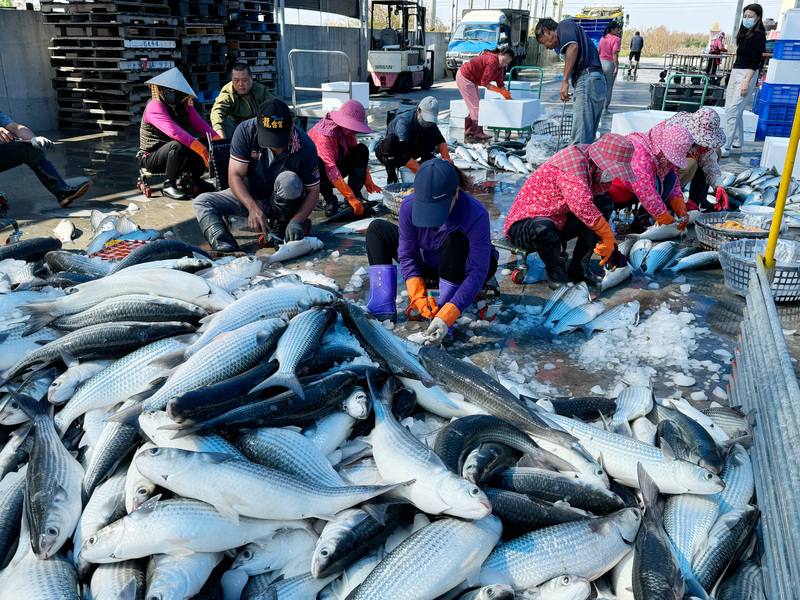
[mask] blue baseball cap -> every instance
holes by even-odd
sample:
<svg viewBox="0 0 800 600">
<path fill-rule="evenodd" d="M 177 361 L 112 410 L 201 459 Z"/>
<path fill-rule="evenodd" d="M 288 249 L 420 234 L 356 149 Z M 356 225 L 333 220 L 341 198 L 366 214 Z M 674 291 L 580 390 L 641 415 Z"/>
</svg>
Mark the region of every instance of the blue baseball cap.
<svg viewBox="0 0 800 600">
<path fill-rule="evenodd" d="M 458 188 L 460 183 L 458 174 L 454 166 L 442 159 L 437 158 L 423 162 L 416 175 L 414 185 L 415 189 L 412 210 L 412 224 L 417 227 L 439 227 L 444 224 L 448 217 L 453 196 Z"/>
</svg>

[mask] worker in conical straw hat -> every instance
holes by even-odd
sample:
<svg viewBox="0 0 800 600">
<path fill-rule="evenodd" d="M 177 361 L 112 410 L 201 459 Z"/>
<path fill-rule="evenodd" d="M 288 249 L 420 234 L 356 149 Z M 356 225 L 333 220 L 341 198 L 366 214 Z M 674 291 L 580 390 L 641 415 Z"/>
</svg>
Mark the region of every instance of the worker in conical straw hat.
<svg viewBox="0 0 800 600">
<path fill-rule="evenodd" d="M 169 198 L 183 200 L 215 188 L 203 180 L 202 176 L 208 167 L 209 155 L 205 140 L 207 133 L 214 139 L 219 139 L 218 135 L 198 113 L 192 102 L 196 94 L 177 67 L 173 68 L 145 82 L 151 89 L 152 97 L 145 108 L 140 128 L 140 149 L 137 155 L 138 162 L 151 172 L 164 173 L 165 177 L 162 193 Z M 184 173 L 189 173 L 191 182 L 191 189 L 180 189 L 177 182 Z"/>
</svg>

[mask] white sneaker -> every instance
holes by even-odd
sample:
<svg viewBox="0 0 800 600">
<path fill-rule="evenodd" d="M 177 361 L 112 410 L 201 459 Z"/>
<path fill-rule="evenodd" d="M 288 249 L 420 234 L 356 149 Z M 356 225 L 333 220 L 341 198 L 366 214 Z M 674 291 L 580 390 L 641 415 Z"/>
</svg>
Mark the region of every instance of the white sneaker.
<svg viewBox="0 0 800 600">
<path fill-rule="evenodd" d="M 725 147 L 721 147 L 720 150 L 720 154 L 722 158 L 726 158 L 730 156 L 731 155 L 731 151 L 727 148 Z"/>
</svg>

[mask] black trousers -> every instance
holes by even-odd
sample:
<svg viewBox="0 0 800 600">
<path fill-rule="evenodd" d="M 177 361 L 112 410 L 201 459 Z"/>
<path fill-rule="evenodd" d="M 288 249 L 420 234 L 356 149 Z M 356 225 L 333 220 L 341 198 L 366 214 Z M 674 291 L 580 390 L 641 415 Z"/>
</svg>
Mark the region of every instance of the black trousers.
<svg viewBox="0 0 800 600">
<path fill-rule="evenodd" d="M 469 254 L 469 240 L 464 233 L 456 231 L 449 234 L 440 250 L 438 269 L 427 265 L 422 265 L 423 278 L 428 279 L 435 279 L 442 278 L 452 283 L 457 284 L 463 282 L 466 276 L 466 259 Z M 398 226 L 382 219 L 376 219 L 369 226 L 366 233 L 366 243 L 369 265 L 388 265 L 397 260 L 400 234 Z M 486 279 L 493 277 L 497 268 L 497 258 L 492 254 Z"/>
<path fill-rule="evenodd" d="M 417 159 L 420 163 L 433 158 L 436 149 L 435 145 L 421 141 L 416 143 L 412 141 L 401 141 L 396 134 L 389 134 L 375 148 L 376 157 L 387 168 L 387 183 L 397 183 L 397 169 L 407 164 L 410 159 Z"/>
<path fill-rule="evenodd" d="M 17 141 L 6 143 L 0 143 L 0 172 L 5 171 L 23 164 L 26 164 L 30 166 L 35 165 L 45 159 L 45 154 L 43 150 L 27 142 Z"/>
<path fill-rule="evenodd" d="M 706 180 L 706 175 L 702 168 L 699 164 L 698 167 L 690 183 L 689 193 L 688 198 L 704 210 L 708 210 L 712 207 L 708 202 L 707 197 L 709 190 L 709 186 Z"/>
<path fill-rule="evenodd" d="M 347 183 L 357 198 L 363 199 L 362 190 L 364 186 L 369 157 L 369 151 L 366 145 L 359 143 L 354 146 L 346 153 L 341 154 L 336 164 L 343 178 L 347 178 Z M 320 193 L 325 200 L 335 198 L 333 191 L 335 189 L 328 177 L 324 163 L 320 159 L 319 163 L 320 177 Z"/>
<path fill-rule="evenodd" d="M 195 179 L 199 178 L 205 171 L 206 167 L 202 157 L 179 142 L 173 140 L 146 154 L 142 160 L 143 166 L 153 173 L 164 173 L 167 180 L 174 182 L 184 173 L 188 173 Z"/>
<path fill-rule="evenodd" d="M 563 284 L 569 280 L 581 282 L 584 278 L 584 262 L 590 255 L 599 238 L 593 231 L 570 212 L 564 226 L 559 230 L 552 219 L 545 217 L 537 217 L 525 219 L 516 222 L 508 229 L 508 237 L 514 245 L 529 251 L 536 251 L 545 265 L 549 280 Z M 601 194 L 593 199 L 595 205 L 606 219 L 610 217 L 613 207 L 613 202 L 607 194 Z M 566 271 L 562 258 L 562 247 L 566 246 L 567 242 L 577 238 L 571 261 Z"/>
</svg>

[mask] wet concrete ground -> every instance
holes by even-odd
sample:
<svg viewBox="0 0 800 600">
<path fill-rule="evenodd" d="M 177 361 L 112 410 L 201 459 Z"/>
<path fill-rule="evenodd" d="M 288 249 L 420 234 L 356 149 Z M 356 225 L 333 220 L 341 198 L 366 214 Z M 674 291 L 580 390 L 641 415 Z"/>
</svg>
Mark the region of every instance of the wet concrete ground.
<svg viewBox="0 0 800 600">
<path fill-rule="evenodd" d="M 132 136 L 55 134 L 58 144 L 49 157 L 67 176 L 86 175 L 94 181 L 91 192 L 68 209 L 60 209 L 28 169 L 22 167 L 0 174 L 0 189 L 11 203 L 11 215 L 17 218 L 27 237 L 49 235 L 61 219 L 69 218 L 84 234 L 65 248 L 83 249 L 92 237 L 88 214 L 93 208 L 104 212 L 131 209 L 130 217 L 141 227 L 170 231 L 190 243 L 204 244 L 188 202 L 168 200 L 157 193 L 149 200 L 136 191 L 137 171 L 134 156 L 138 147 L 138 133 Z M 513 266 L 508 252 L 502 252 L 498 275 L 503 312 L 493 325 L 482 323 L 457 328 L 454 348 L 460 354 L 467 355 L 483 366 L 494 365 L 501 374 L 513 369 L 514 361 L 524 372 L 525 382 L 533 391 L 586 396 L 597 385 L 608 391 L 627 374 L 618 372 L 591 371 L 578 365 L 575 356 L 584 341 L 582 334 L 570 334 L 552 342 L 541 330 L 512 319 L 520 313 L 516 306 L 541 305 L 551 293 L 543 283 L 517 286 L 506 275 Z M 696 325 L 706 329 L 692 358 L 721 365 L 718 373 L 703 369 L 685 372 L 696 378 L 696 385 L 681 390 L 686 398 L 692 391 L 704 391 L 709 398 L 714 387 L 725 387 L 730 368 L 714 350 L 726 350 L 732 353 L 744 303 L 723 286 L 721 270 L 685 273 L 686 282 L 675 283 L 669 274 L 657 274 L 655 280 L 637 279 L 600 295 L 600 300 L 610 307 L 636 298 L 641 304 L 642 316 L 666 302 L 674 312 L 685 308 L 697 316 Z M 330 233 L 336 226 L 315 226 L 315 234 L 325 242 L 324 250 L 296 262 L 334 277 L 343 289 L 357 269 L 367 266 L 363 236 L 340 237 Z M 516 194 L 524 180 L 524 176 L 488 171 L 472 171 L 478 197 L 489 211 L 497 235 Z M 639 82 L 617 81 L 610 113 L 646 108 L 649 103 L 649 83 L 657 80 L 658 68 L 640 70 Z M 438 82 L 431 91 L 406 94 L 401 100 L 409 107 L 422 96 L 432 94 L 439 98 L 443 122 L 447 121 L 449 101 L 460 97 L 454 83 Z M 724 161 L 723 169 L 737 172 L 750 166 L 750 159 L 760 157 L 761 144 L 747 144 L 742 153 Z M 657 373 L 653 381 L 658 395 L 670 395 L 677 390 L 669 381 L 676 369 L 652 364 Z M 558 82 L 548 81 L 542 96 L 546 110 L 560 117 L 561 104 L 558 100 Z M 780 308 L 787 331 L 798 328 L 800 308 L 796 307 Z M 800 357 L 800 335 L 787 337 L 793 357 Z M 252 233 L 237 231 L 250 251 L 255 251 Z M 377 163 L 371 167 L 378 184 L 385 182 L 385 174 Z M 365 288 L 347 295 L 365 298 L 369 282 L 365 278 Z M 607 115 L 601 124 L 602 132 L 611 129 L 611 115 Z M 418 324 L 397 325 L 406 333 L 420 328 Z M 688 283 L 692 289 L 687 293 L 680 291 L 680 283 Z M 319 213 L 315 213 L 315 223 L 325 218 Z"/>
</svg>

